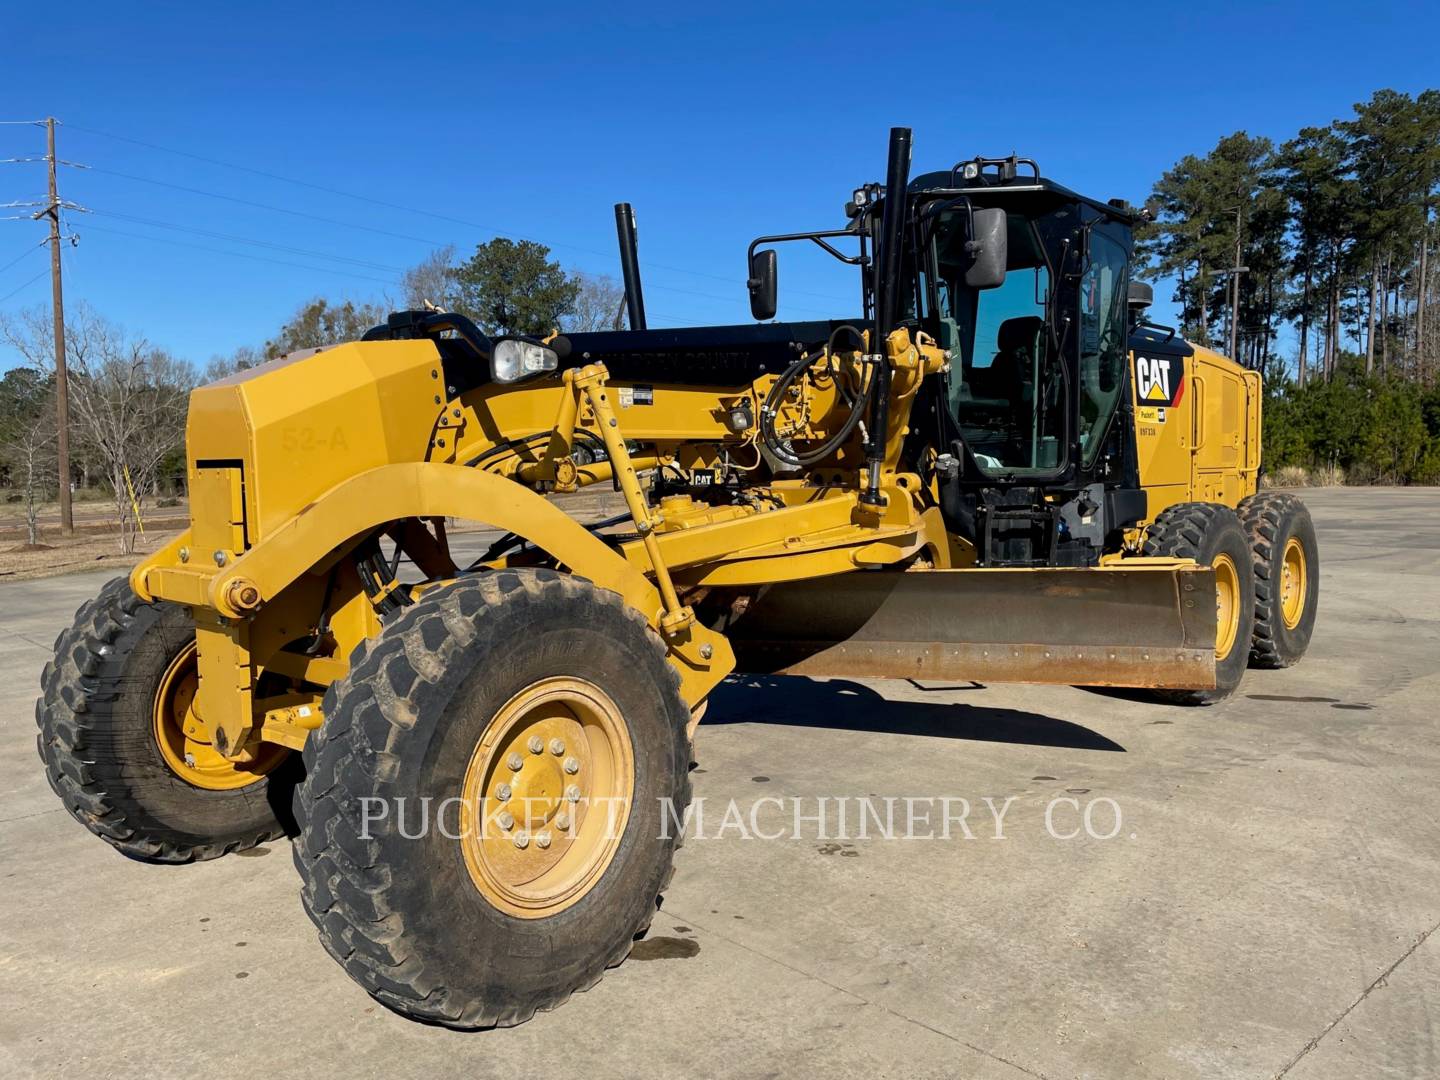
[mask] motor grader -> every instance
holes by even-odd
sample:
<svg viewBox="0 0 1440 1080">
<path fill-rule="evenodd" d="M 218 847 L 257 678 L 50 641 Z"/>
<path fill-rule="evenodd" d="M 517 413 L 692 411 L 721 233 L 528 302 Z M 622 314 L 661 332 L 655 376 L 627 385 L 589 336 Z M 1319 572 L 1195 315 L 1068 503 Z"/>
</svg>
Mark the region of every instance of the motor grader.
<svg viewBox="0 0 1440 1080">
<path fill-rule="evenodd" d="M 39 746 L 52 785 L 77 820 L 127 855 L 164 863 L 216 857 L 294 831 L 303 902 L 326 948 L 375 998 L 412 1017 L 467 1028 L 517 1023 L 594 983 L 647 928 L 672 869 L 675 820 L 689 801 L 693 735 L 713 690 L 732 672 L 1037 682 L 1146 688 L 1175 703 L 1214 703 L 1234 690 L 1246 666 L 1285 667 L 1304 654 L 1317 612 L 1318 562 L 1310 516 L 1293 496 L 1259 491 L 1261 385 L 1256 375 L 1143 319 L 1144 287 L 1131 285 L 1133 212 L 1055 185 L 1029 159 L 976 159 L 910 179 L 910 131 L 892 130 L 885 180 L 855 189 L 842 227 L 756 239 L 747 258 L 753 325 L 647 329 L 630 209 L 617 207 L 629 330 L 489 338 L 459 314 L 402 311 L 358 341 L 283 357 L 194 391 L 186 431 L 191 527 L 81 609 L 43 674 Z M 853 319 L 777 323 L 777 248 L 786 242 L 812 242 L 855 269 L 860 287 Z M 626 505 L 620 519 L 579 522 L 546 495 L 613 486 Z M 458 558 L 446 523 L 477 522 L 502 534 L 485 550 Z"/>
</svg>

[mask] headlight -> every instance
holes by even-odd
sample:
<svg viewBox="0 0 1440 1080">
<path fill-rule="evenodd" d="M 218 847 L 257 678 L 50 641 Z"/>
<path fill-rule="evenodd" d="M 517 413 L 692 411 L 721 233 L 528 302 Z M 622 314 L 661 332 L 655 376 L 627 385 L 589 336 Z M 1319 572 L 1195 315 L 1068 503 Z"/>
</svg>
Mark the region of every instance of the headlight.
<svg viewBox="0 0 1440 1080">
<path fill-rule="evenodd" d="M 534 342 L 515 338 L 504 338 L 495 342 L 491 357 L 492 379 L 500 383 L 512 383 L 532 376 L 555 371 L 558 365 L 557 352 Z"/>
</svg>

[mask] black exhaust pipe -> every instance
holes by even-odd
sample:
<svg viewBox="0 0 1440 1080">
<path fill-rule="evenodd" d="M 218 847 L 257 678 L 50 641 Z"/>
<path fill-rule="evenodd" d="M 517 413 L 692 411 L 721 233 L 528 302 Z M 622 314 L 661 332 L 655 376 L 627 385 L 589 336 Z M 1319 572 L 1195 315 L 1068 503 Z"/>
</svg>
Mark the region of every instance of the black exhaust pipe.
<svg viewBox="0 0 1440 1080">
<path fill-rule="evenodd" d="M 885 192 L 879 236 L 877 240 L 876 319 L 877 338 L 881 344 L 894 328 L 898 310 L 904 212 L 911 159 L 912 132 L 910 128 L 896 127 L 890 133 Z"/>
<path fill-rule="evenodd" d="M 879 234 L 876 238 L 875 282 L 875 321 L 871 349 L 883 358 L 871 377 L 877 380 L 871 399 L 869 443 L 866 454 L 867 480 L 860 497 L 865 504 L 878 505 L 882 502 L 879 487 L 888 436 L 888 404 L 891 372 L 885 356 L 886 342 L 897 321 L 901 291 L 902 242 L 911 154 L 912 130 L 895 126 L 890 133 L 885 192 Z"/>
<path fill-rule="evenodd" d="M 635 216 L 631 204 L 622 202 L 615 205 L 616 224 L 629 325 L 630 330 L 646 330 L 646 322 L 637 251 L 637 234 Z"/>
</svg>

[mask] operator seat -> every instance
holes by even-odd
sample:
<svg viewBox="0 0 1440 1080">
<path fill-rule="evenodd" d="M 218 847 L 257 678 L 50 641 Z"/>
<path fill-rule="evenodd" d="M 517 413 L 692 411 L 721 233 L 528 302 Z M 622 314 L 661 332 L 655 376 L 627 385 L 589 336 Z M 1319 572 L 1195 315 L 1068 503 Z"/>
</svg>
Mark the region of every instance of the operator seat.
<svg viewBox="0 0 1440 1080">
<path fill-rule="evenodd" d="M 1035 366 L 1041 335 L 1044 331 L 1044 320 L 1036 316 L 1025 316 L 1008 319 L 1001 323 L 997 335 L 997 351 L 991 368 L 994 390 L 1008 399 L 1019 415 L 1028 417 L 1029 407 L 1033 402 Z"/>
</svg>

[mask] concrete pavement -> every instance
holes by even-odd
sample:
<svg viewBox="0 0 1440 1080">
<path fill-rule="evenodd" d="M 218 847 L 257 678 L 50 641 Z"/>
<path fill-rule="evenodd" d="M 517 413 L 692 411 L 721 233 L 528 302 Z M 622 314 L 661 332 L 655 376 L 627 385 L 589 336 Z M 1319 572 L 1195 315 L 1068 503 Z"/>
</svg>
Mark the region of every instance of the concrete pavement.
<svg viewBox="0 0 1440 1080">
<path fill-rule="evenodd" d="M 33 696 L 54 637 L 103 580 L 93 575 L 0 585 L 0 1076 L 469 1076 L 474 1077 L 805 1076 L 1414 1078 L 1440 1075 L 1434 1027 L 1440 1014 L 1440 751 L 1435 720 L 1440 678 L 1440 490 L 1330 489 L 1303 493 L 1317 520 L 1323 563 L 1320 625 L 1307 661 L 1286 672 L 1249 672 L 1236 700 L 1209 710 L 1182 710 L 1075 688 L 734 679 L 717 693 L 697 741 L 706 835 L 686 844 L 664 909 L 634 958 L 562 1008 L 515 1029 L 466 1035 L 407 1022 L 372 1001 L 324 954 L 300 908 L 287 843 L 200 865 L 167 869 L 127 861 L 72 822 L 48 788 L 34 753 Z M 821 797 L 884 807 L 886 799 L 967 799 L 972 839 L 857 839 L 853 819 L 802 822 L 802 839 L 760 840 L 709 815 L 768 796 L 756 819 L 765 832 L 785 826 L 793 799 L 813 818 Z M 1012 796 L 998 840 L 991 809 Z"/>
</svg>

